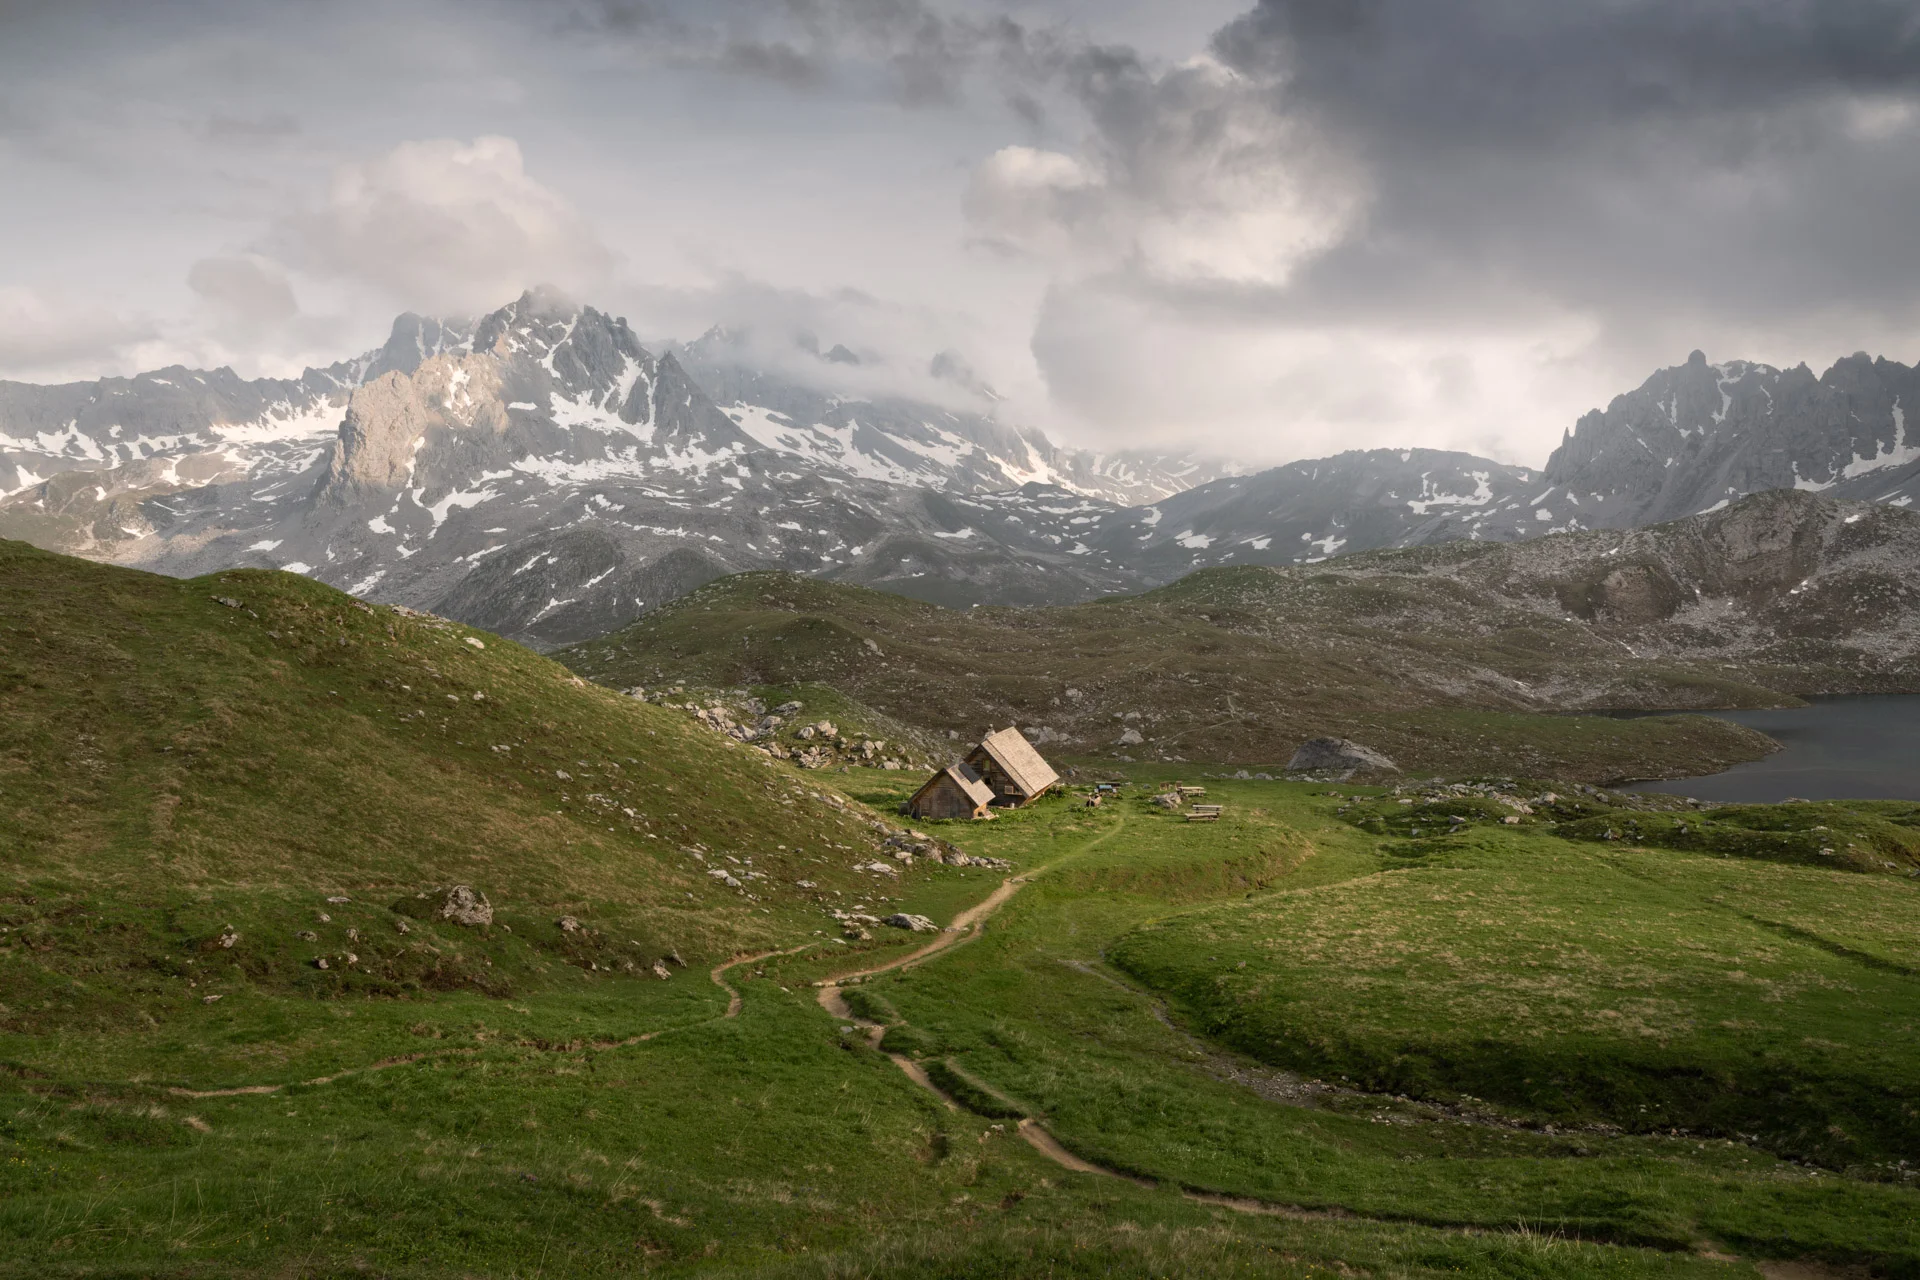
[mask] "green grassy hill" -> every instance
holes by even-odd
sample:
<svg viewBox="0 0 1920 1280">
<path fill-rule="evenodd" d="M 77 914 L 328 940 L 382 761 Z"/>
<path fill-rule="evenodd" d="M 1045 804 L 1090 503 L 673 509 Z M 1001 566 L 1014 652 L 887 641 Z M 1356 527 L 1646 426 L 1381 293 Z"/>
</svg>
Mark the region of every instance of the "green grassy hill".
<svg viewBox="0 0 1920 1280">
<path fill-rule="evenodd" d="M 1385 1093 L 1458 1101 L 1465 1096 L 1511 1105 L 1558 1125 L 1752 1136 L 1782 1154 L 1877 1175 L 1920 1159 L 1920 1033 L 1909 1013 L 1920 975 L 1910 951 L 1920 899 L 1920 811 L 1908 803 L 1748 806 L 1702 813 L 1644 814 L 1592 804 L 1542 805 L 1519 827 L 1487 820 L 1485 799 L 1437 797 L 1409 807 L 1357 799 L 1343 816 L 1382 835 L 1390 862 L 1376 874 L 1140 928 L 1109 952 L 1119 967 L 1173 996 L 1211 1036 L 1275 1065 Z M 1563 806 L 1568 822 L 1545 820 Z"/>
<path fill-rule="evenodd" d="M 832 890 L 865 883 L 850 867 L 878 846 L 871 818 L 674 714 L 587 684 L 529 651 L 439 619 L 372 607 L 292 574 L 247 571 L 184 582 L 56 556 L 0 543 L 0 985 L 0 1030 L 22 1034 L 118 1025 L 128 1017 L 201 1016 L 205 996 L 365 994 L 396 997 L 463 988 L 505 998 L 588 974 L 645 975 L 666 956 L 670 971 L 819 930 Z M 477 930 L 430 917 L 454 884 L 471 885 L 491 901 L 496 926 Z M 560 930 L 561 915 L 587 927 Z"/>
<path fill-rule="evenodd" d="M 692 1276 L 805 1278 L 1517 1276 L 1758 1279 L 1762 1261 L 1920 1277 L 1913 1106 L 1911 806 L 1745 806 L 1697 814 L 1674 798 L 1618 799 L 1571 787 L 1522 816 L 1486 791 L 1405 794 L 1208 778 L 1221 820 L 1190 825 L 1133 791 L 1096 809 L 1065 793 L 989 822 L 937 824 L 933 834 L 1014 867 L 911 860 L 882 818 L 920 779 L 902 771 L 799 772 L 666 708 L 593 686 L 527 651 L 441 620 L 370 607 L 289 574 L 235 573 L 183 583 L 2 545 L 0 569 L 0 1277 Z M 877 923 L 894 911 L 946 923 L 991 902 L 984 924 L 919 934 Z M 466 924 L 441 913 L 454 884 L 485 893 L 492 919 Z M 816 985 L 893 964 L 833 1005 Z M 1141 782 L 1166 782 L 1175 766 L 1134 766 Z"/>
</svg>

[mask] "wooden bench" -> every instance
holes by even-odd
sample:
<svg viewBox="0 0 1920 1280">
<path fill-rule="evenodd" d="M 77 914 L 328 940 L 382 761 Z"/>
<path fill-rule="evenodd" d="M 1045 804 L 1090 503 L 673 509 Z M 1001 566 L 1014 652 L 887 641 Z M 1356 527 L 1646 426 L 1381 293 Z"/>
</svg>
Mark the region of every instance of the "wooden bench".
<svg viewBox="0 0 1920 1280">
<path fill-rule="evenodd" d="M 1190 806 L 1186 816 L 1186 822 L 1210 822 L 1219 820 L 1222 814 L 1224 806 L 1216 804 L 1201 804 Z"/>
</svg>

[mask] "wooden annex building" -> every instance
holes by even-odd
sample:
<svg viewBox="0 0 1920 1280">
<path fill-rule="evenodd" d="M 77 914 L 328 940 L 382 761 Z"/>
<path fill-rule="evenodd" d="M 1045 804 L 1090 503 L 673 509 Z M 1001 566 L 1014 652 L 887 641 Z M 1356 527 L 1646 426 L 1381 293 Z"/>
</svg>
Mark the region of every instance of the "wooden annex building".
<svg viewBox="0 0 1920 1280">
<path fill-rule="evenodd" d="M 979 818 L 987 816 L 987 811 L 995 796 L 983 779 L 962 761 L 936 772 L 908 802 L 908 812 L 917 819 L 926 820 Z"/>
<path fill-rule="evenodd" d="M 906 804 L 909 815 L 924 820 L 986 817 L 991 807 L 1024 807 L 1058 783 L 1059 776 L 1015 727 L 989 733 L 962 761 L 936 772 Z"/>
</svg>

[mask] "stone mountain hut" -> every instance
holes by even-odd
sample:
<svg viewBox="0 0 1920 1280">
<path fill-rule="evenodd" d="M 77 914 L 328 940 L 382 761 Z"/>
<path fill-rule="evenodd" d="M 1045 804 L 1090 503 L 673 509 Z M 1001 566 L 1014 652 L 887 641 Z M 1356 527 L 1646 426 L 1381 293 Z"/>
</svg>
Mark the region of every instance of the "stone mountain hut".
<svg viewBox="0 0 1920 1280">
<path fill-rule="evenodd" d="M 929 819 L 987 816 L 988 807 L 1024 807 L 1058 783 L 1059 776 L 1015 727 L 989 733 L 960 763 L 937 772 L 908 803 L 908 812 L 914 817 Z"/>
</svg>

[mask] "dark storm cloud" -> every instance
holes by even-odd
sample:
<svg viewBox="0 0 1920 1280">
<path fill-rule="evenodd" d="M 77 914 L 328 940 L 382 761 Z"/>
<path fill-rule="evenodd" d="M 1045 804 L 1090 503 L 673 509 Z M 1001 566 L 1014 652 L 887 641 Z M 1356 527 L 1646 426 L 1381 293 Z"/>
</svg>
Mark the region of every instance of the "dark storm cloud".
<svg viewBox="0 0 1920 1280">
<path fill-rule="evenodd" d="M 1908 0 L 1583 0 L 1264 0 L 1213 35 L 1214 68 L 1080 57 L 1055 73 L 1095 126 L 1072 157 L 1009 148 L 977 170 L 968 211 L 981 241 L 1057 257 L 1063 266 L 1037 324 L 1033 350 L 1056 397 L 1110 422 L 1150 394 L 1112 354 L 1141 331 L 1140 355 L 1179 346 L 1196 363 L 1216 349 L 1245 352 L 1237 370 L 1273 365 L 1369 367 L 1407 388 L 1391 409 L 1367 408 L 1383 433 L 1426 420 L 1510 417 L 1510 439 L 1543 428 L 1510 416 L 1554 399 L 1563 372 L 1603 396 L 1702 345 L 1718 354 L 1819 363 L 1866 346 L 1910 359 L 1920 338 L 1920 298 L 1901 269 L 1920 230 L 1920 9 Z M 1285 378 L 1263 402 L 1288 421 L 1339 418 Z M 1433 371 L 1471 364 L 1494 394 L 1475 407 Z"/>
<path fill-rule="evenodd" d="M 1208 127 L 1226 120 L 1255 121 L 1251 143 L 1233 148 L 1232 162 L 1290 173 L 1297 188 L 1351 192 L 1365 211 L 1328 247 L 1279 279 L 1131 272 L 1131 286 L 1169 306 L 1285 324 L 1525 315 L 1530 308 L 1590 313 L 1606 330 L 1645 325 L 1649 311 L 1684 325 L 1709 317 L 1836 309 L 1914 315 L 1914 294 L 1889 264 L 1904 257 L 1920 227 L 1920 9 L 1888 0 L 1714 0 L 1536 4 L 1504 0 L 1266 0 L 1216 34 L 1211 47 L 1236 78 L 1196 98 L 1166 93 L 1167 76 L 1124 65 L 1107 76 L 1081 72 L 1070 82 L 1093 116 L 1111 191 L 1148 189 L 1186 163 L 1181 152 L 1142 140 L 1185 136 L 1205 147 Z"/>
<path fill-rule="evenodd" d="M 1622 304 L 1652 285 L 1681 300 L 1708 287 L 1727 305 L 1903 298 L 1884 265 L 1920 225 L 1920 138 L 1911 115 L 1920 89 L 1920 13 L 1909 2 L 1780 0 L 1614 0 L 1576 5 L 1474 0 L 1266 0 L 1215 36 L 1218 56 L 1268 93 L 1279 115 L 1305 124 L 1368 164 L 1376 190 L 1370 227 L 1320 268 L 1337 293 L 1455 287 L 1468 275 L 1497 294 L 1516 284 Z"/>
<path fill-rule="evenodd" d="M 1607 0 L 1601 3 L 1516 3 L 1509 0 L 1264 0 L 1218 34 L 1213 44 L 1225 62 L 1251 74 L 1282 79 L 1290 102 L 1335 124 L 1398 147 L 1435 145 L 1477 148 L 1553 144 L 1566 137 L 1619 127 L 1742 112 L 1764 118 L 1783 108 L 1840 94 L 1906 93 L 1920 75 L 1920 13 L 1907 0 Z"/>
<path fill-rule="evenodd" d="M 1089 60 L 1133 58 L 1130 50 L 1102 50 L 1062 27 L 1028 23 L 989 9 L 970 11 L 966 6 L 938 7 L 919 0 L 663 0 L 582 0 L 559 24 L 562 30 L 625 39 L 639 54 L 685 66 L 712 68 L 806 91 L 846 86 L 871 67 L 883 72 L 895 95 L 912 106 L 955 102 L 969 77 L 982 74 L 1000 85 L 1009 108 L 1018 117 L 1036 123 L 1045 112 L 1033 89 L 1087 73 Z"/>
</svg>

